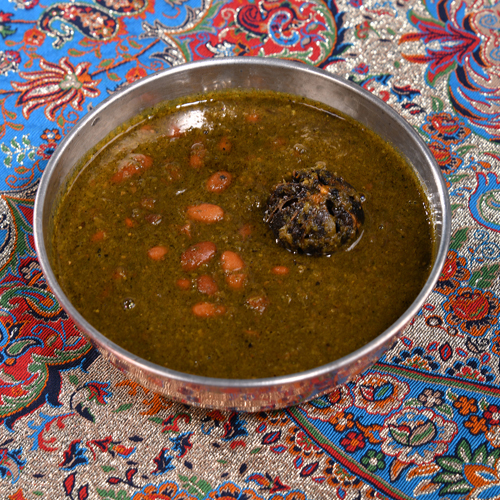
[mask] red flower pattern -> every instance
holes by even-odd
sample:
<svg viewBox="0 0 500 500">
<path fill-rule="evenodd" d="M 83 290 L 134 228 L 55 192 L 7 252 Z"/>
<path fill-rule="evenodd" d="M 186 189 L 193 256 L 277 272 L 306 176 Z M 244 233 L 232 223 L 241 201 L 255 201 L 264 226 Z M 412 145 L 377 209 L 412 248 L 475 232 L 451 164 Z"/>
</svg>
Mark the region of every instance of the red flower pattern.
<svg viewBox="0 0 500 500">
<path fill-rule="evenodd" d="M 500 423 L 500 407 L 496 405 L 492 404 L 490 404 L 487 409 L 484 413 L 483 415 L 489 425 L 499 425 Z"/>
<path fill-rule="evenodd" d="M 460 118 L 447 112 L 442 112 L 440 113 L 432 114 L 427 117 L 426 123 L 422 126 L 423 130 L 429 134 L 432 138 L 440 141 L 446 145 L 458 144 L 464 141 L 471 133 L 470 128 L 464 126 L 464 125 Z"/>
<path fill-rule="evenodd" d="M 46 36 L 43 32 L 36 28 L 31 28 L 25 32 L 23 39 L 26 45 L 35 46 L 33 47 L 38 47 L 42 46 L 45 40 Z"/>
<path fill-rule="evenodd" d="M 94 399 L 100 404 L 106 404 L 106 398 L 112 395 L 107 389 L 109 388 L 109 382 L 104 383 L 93 381 L 86 384 L 86 386 L 89 390 L 89 395 L 88 399 L 90 400 Z"/>
<path fill-rule="evenodd" d="M 87 97 L 97 97 L 100 92 L 96 87 L 101 80 L 94 81 L 88 73 L 90 63 L 86 62 L 73 66 L 66 56 L 59 61 L 59 66 L 43 59 L 39 60 L 42 71 L 24 72 L 18 74 L 28 82 L 12 82 L 11 84 L 14 89 L 21 92 L 16 104 L 23 107 L 23 115 L 27 120 L 33 111 L 41 107 L 45 107 L 45 115 L 48 120 L 55 121 L 57 111 L 63 110 L 69 103 L 75 111 L 82 111 L 82 104 Z"/>
<path fill-rule="evenodd" d="M 358 433 L 354 431 L 351 431 L 347 433 L 346 437 L 341 440 L 340 443 L 346 451 L 350 452 L 354 452 L 365 447 L 365 439 L 362 433 Z"/>
<path fill-rule="evenodd" d="M 57 143 L 53 142 L 48 142 L 50 143 L 40 145 L 38 149 L 37 150 L 37 155 L 41 156 L 44 160 L 48 160 L 52 155 L 54 151 L 57 146 Z"/>
<path fill-rule="evenodd" d="M 446 320 L 452 326 L 456 326 L 465 333 L 475 337 L 483 336 L 489 328 L 497 323 L 500 310 L 500 303 L 496 296 L 490 291 L 484 291 L 468 287 L 459 290 L 448 298 L 443 307 L 448 313 Z"/>
<path fill-rule="evenodd" d="M 464 257 L 459 257 L 456 251 L 450 250 L 448 253 L 441 275 L 436 285 L 437 291 L 444 295 L 449 295 L 456 291 L 461 286 L 461 282 L 469 281 L 470 275 L 470 271 L 466 268 L 467 261 Z"/>
<path fill-rule="evenodd" d="M 147 74 L 146 70 L 143 68 L 139 66 L 138 66 L 131 69 L 126 73 L 125 77 L 128 83 L 131 83 L 136 81 L 146 76 Z"/>
<path fill-rule="evenodd" d="M 451 151 L 450 147 L 446 146 L 441 143 L 437 141 L 434 141 L 430 143 L 429 142 L 428 146 L 437 162 L 442 172 L 446 174 L 451 174 L 455 172 L 461 166 L 463 162 L 462 158 L 461 158 Z"/>
<path fill-rule="evenodd" d="M 12 13 L 8 13 L 1 11 L 0 12 L 0 23 L 4 23 L 11 22 L 12 18 L 11 20 L 13 14 Z"/>
</svg>

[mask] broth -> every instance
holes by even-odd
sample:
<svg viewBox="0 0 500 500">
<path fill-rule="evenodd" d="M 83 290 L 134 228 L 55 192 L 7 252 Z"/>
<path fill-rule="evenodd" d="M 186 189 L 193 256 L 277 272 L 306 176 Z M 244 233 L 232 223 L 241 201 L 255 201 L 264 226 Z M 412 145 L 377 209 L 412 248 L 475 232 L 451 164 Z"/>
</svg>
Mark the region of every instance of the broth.
<svg viewBox="0 0 500 500">
<path fill-rule="evenodd" d="M 116 130 L 84 158 L 55 214 L 52 265 L 60 285 L 78 311 L 107 338 L 140 357 L 175 370 L 206 376 L 243 379 L 278 376 L 307 370 L 338 359 L 374 339 L 398 319 L 415 299 L 429 276 L 433 252 L 433 226 L 425 195 L 413 170 L 393 147 L 357 122 L 324 105 L 300 97 L 265 91 L 236 91 L 232 90 L 187 98 L 155 107 Z M 274 187 L 295 170 L 319 166 L 342 178 L 363 195 L 364 221 L 360 237 L 349 248 L 324 257 L 293 253 L 280 246 L 264 220 L 265 203 Z"/>
</svg>

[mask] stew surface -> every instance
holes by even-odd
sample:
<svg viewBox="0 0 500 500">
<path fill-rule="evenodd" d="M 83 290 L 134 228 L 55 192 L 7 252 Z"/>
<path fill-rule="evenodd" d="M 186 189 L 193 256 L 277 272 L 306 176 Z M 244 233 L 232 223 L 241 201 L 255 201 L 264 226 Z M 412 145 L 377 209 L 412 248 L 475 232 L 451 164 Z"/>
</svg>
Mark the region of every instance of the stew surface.
<svg viewBox="0 0 500 500">
<path fill-rule="evenodd" d="M 81 162 L 85 167 L 73 178 L 55 214 L 52 265 L 63 290 L 85 318 L 112 341 L 147 360 L 183 372 L 223 378 L 262 378 L 294 373 L 320 366 L 352 352 L 384 331 L 408 308 L 426 282 L 432 262 L 433 227 L 424 193 L 412 169 L 394 148 L 358 123 L 321 104 L 290 95 L 256 91 L 227 91 L 163 104 L 117 129 Z M 346 181 L 363 195 L 364 221 L 359 239 L 347 249 L 323 257 L 290 252 L 278 244 L 263 215 L 271 190 L 293 172 L 320 166 Z"/>
</svg>

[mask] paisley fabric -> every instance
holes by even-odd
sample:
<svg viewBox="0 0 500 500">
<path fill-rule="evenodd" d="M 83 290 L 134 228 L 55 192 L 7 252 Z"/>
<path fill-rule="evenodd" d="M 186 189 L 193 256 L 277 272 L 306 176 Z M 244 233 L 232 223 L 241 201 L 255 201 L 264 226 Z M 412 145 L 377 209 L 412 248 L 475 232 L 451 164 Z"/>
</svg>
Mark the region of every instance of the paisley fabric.
<svg viewBox="0 0 500 500">
<path fill-rule="evenodd" d="M 500 499 L 500 4 L 481 0 L 313 0 L 3 0 L 0 11 L 0 497 L 13 500 L 43 498 L 147 500 L 228 499 L 305 500 L 333 498 L 346 499 Z M 93 350 L 56 301 L 41 272 L 33 242 L 33 204 L 39 180 L 55 148 L 80 117 L 112 93 L 148 74 L 189 61 L 237 55 L 287 58 L 313 65 L 349 79 L 386 101 L 417 130 L 432 151 L 446 179 L 452 207 L 452 236 L 446 264 L 434 291 L 393 348 L 379 362 L 351 382 L 314 401 L 286 410 L 252 415 L 196 409 L 169 401 L 124 377 Z"/>
</svg>

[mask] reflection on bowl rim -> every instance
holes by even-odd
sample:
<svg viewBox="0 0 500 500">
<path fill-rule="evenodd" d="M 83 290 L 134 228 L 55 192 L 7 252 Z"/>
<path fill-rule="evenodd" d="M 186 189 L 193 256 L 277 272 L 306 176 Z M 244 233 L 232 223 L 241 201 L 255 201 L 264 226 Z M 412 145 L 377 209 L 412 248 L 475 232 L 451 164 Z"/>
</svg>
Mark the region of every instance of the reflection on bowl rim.
<svg viewBox="0 0 500 500">
<path fill-rule="evenodd" d="M 274 409 L 304 402 L 332 390 L 337 385 L 345 382 L 375 362 L 396 339 L 424 303 L 438 279 L 445 261 L 451 232 L 451 215 L 447 191 L 441 172 L 429 149 L 409 124 L 384 102 L 359 86 L 324 71 L 291 61 L 265 58 L 244 57 L 213 59 L 181 65 L 149 76 L 110 96 L 79 121 L 60 144 L 49 161 L 39 187 L 34 210 L 34 233 L 36 250 L 43 271 L 49 285 L 59 302 L 76 324 L 109 361 L 122 371 L 154 391 L 191 405 L 230 410 L 254 411 Z M 278 90 L 324 102 L 370 127 L 387 140 L 392 134 L 409 142 L 393 144 L 404 153 L 404 147 L 422 163 L 417 165 L 404 154 L 416 170 L 424 169 L 417 174 L 425 187 L 429 202 L 434 208 L 433 214 L 437 241 L 434 263 L 427 281 L 413 303 L 397 321 L 373 340 L 350 354 L 325 365 L 306 371 L 274 378 L 252 379 L 218 379 L 182 373 L 151 363 L 132 354 L 110 341 L 89 324 L 72 305 L 58 284 L 49 262 L 46 242 L 57 195 L 72 169 L 85 151 L 89 150 L 117 125 L 108 126 L 102 118 L 103 112 L 113 122 L 119 119 L 116 114 L 135 105 L 140 106 L 132 114 L 138 114 L 157 102 L 222 88 L 231 88 L 234 86 Z M 85 139 L 95 133 L 99 137 L 90 144 Z M 305 92 L 297 92 L 306 84 L 312 87 Z M 134 115 L 129 115 L 116 123 L 122 123 Z M 422 171 L 429 177 L 426 183 L 422 178 Z M 291 91 L 293 85 L 300 87 Z M 162 92 L 161 98 L 154 96 Z"/>
</svg>

